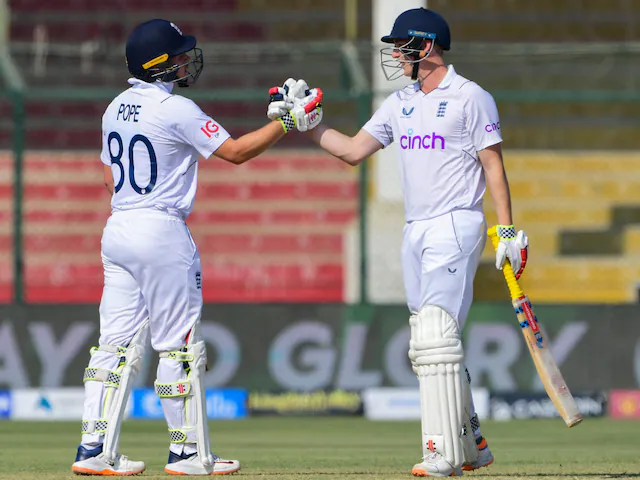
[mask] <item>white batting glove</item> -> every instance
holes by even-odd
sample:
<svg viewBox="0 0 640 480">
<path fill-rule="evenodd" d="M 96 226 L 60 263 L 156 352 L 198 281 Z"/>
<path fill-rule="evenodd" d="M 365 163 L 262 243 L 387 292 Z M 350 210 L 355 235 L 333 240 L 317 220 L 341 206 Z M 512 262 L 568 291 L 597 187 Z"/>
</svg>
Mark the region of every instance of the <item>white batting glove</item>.
<svg viewBox="0 0 640 480">
<path fill-rule="evenodd" d="M 296 126 L 298 130 L 303 132 L 315 128 L 322 120 L 323 115 L 322 104 L 322 91 L 319 89 L 310 90 L 306 81 L 302 79 L 296 80 L 289 78 L 283 86 L 289 99 L 294 101 L 294 107 L 292 113 L 296 121 Z M 315 109 L 313 106 L 315 101 Z"/>
<path fill-rule="evenodd" d="M 282 87 L 273 87 L 269 90 L 270 100 L 267 112 L 268 119 L 274 120 L 279 119 L 295 106 L 292 98 L 291 100 L 287 95 L 287 91 Z"/>
<path fill-rule="evenodd" d="M 514 226 L 497 225 L 497 233 L 500 240 L 496 252 L 496 268 L 501 271 L 506 259 L 508 259 L 515 275 L 518 280 L 522 274 L 527 262 L 528 252 L 528 238 L 523 230 L 516 232 Z"/>
<path fill-rule="evenodd" d="M 288 94 L 291 88 L 296 85 L 297 81 L 294 79 L 290 77 L 283 83 L 283 87 L 286 93 L 287 94 Z"/>
<path fill-rule="evenodd" d="M 268 119 L 275 120 L 280 118 L 293 108 L 295 99 L 303 99 L 310 94 L 309 88 L 306 82 L 301 79 L 296 81 L 294 78 L 289 78 L 284 82 L 282 87 L 272 87 L 269 91 L 270 97 L 270 101 L 267 112 Z"/>
<path fill-rule="evenodd" d="M 295 101 L 297 99 L 303 99 L 311 94 L 309 87 L 306 81 L 302 79 L 296 81 L 291 78 L 284 83 L 284 88 L 289 98 Z"/>
<path fill-rule="evenodd" d="M 317 88 L 310 90 L 307 87 L 305 82 L 304 84 L 304 90 L 299 90 L 302 92 L 306 92 L 309 94 L 300 100 L 294 100 L 295 106 L 292 111 L 296 119 L 296 125 L 299 131 L 310 131 L 321 123 L 323 116 L 323 109 L 322 105 L 323 97 L 323 93 L 321 89 Z"/>
<path fill-rule="evenodd" d="M 301 99 L 296 99 L 294 108 L 291 112 L 296 120 L 296 126 L 299 131 L 303 132 L 311 130 L 321 123 L 323 116 L 323 109 L 322 105 L 323 97 L 322 89 L 316 88 L 310 90 L 306 89 L 305 91 L 310 94 Z"/>
<path fill-rule="evenodd" d="M 296 99 L 293 108 L 279 119 L 286 133 L 295 128 L 303 132 L 310 130 L 314 128 L 321 123 L 323 115 L 322 106 L 323 94 L 322 90 L 317 87 L 309 91 L 309 95 L 301 99 Z"/>
</svg>

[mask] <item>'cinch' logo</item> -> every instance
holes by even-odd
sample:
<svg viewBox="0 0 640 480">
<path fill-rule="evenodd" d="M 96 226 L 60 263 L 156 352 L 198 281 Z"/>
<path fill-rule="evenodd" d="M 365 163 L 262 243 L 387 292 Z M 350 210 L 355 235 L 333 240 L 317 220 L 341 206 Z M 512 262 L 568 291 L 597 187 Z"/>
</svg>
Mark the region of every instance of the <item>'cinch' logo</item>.
<svg viewBox="0 0 640 480">
<path fill-rule="evenodd" d="M 498 123 L 491 123 L 486 125 L 485 127 L 485 131 L 488 133 L 490 133 L 494 131 L 499 131 L 500 129 L 500 122 L 496 122 Z"/>
<path fill-rule="evenodd" d="M 404 135 L 400 137 L 400 145 L 403 150 L 430 149 L 436 149 L 445 150 L 445 138 L 435 133 L 424 135 L 413 135 L 413 129 L 408 129 L 408 135 Z"/>
</svg>

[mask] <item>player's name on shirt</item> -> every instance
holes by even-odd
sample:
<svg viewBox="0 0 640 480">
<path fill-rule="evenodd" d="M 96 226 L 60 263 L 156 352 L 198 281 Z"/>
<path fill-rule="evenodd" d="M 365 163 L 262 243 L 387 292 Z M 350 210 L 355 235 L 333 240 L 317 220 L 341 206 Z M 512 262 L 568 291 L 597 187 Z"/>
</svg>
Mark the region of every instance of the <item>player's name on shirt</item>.
<svg viewBox="0 0 640 480">
<path fill-rule="evenodd" d="M 138 122 L 138 118 L 142 107 L 139 105 L 125 104 L 121 103 L 118 109 L 116 120 L 129 121 Z"/>
</svg>

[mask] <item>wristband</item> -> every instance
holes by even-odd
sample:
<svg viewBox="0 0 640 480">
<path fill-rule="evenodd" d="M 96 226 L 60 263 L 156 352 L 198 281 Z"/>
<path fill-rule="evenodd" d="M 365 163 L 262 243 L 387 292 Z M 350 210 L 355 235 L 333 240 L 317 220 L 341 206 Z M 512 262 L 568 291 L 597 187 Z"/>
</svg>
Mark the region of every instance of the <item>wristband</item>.
<svg viewBox="0 0 640 480">
<path fill-rule="evenodd" d="M 514 227 L 514 225 L 497 225 L 497 233 L 499 238 L 501 239 L 505 239 L 509 240 L 517 238 L 516 237 L 516 231 Z"/>
<path fill-rule="evenodd" d="M 296 124 L 294 117 L 289 113 L 291 112 L 287 112 L 286 114 L 279 118 L 278 119 L 278 120 L 281 124 L 284 130 L 285 134 L 287 133 L 294 128 L 295 128 Z"/>
</svg>

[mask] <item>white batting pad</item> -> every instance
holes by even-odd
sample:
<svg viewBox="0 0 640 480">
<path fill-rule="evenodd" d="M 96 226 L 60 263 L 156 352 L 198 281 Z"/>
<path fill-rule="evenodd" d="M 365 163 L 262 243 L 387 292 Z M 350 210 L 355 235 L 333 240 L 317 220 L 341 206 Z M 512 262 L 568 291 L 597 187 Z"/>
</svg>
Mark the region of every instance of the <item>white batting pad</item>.
<svg viewBox="0 0 640 480">
<path fill-rule="evenodd" d="M 158 379 L 155 383 L 156 391 L 161 399 L 169 427 L 170 440 L 173 445 L 183 445 L 187 448 L 195 447 L 198 453 L 198 457 L 207 472 L 213 472 L 214 464 L 214 459 L 210 451 L 210 440 L 207 420 L 206 403 L 206 390 L 204 384 L 204 377 L 207 361 L 206 345 L 200 334 L 200 323 L 196 322 L 189 335 L 185 351 L 161 352 L 158 373 Z M 183 368 L 184 363 L 188 363 L 189 371 L 188 376 Z M 172 361 L 175 365 L 171 366 Z"/>
<path fill-rule="evenodd" d="M 189 362 L 191 369 L 190 373 L 193 385 L 196 419 L 197 449 L 199 457 L 206 468 L 213 468 L 214 462 L 210 449 L 210 442 L 206 408 L 206 390 L 204 384 L 204 378 L 207 362 L 207 357 L 206 346 L 200 335 L 200 325 L 198 321 L 194 326 L 191 332 L 187 347 L 187 351 L 193 354 L 193 361 Z"/>
<path fill-rule="evenodd" d="M 108 461 L 113 462 L 115 461 L 118 449 L 120 430 L 126 407 L 135 377 L 139 371 L 141 367 L 146 347 L 149 342 L 149 321 L 146 320 L 124 350 L 124 364 L 121 371 L 119 387 L 112 398 L 110 403 L 106 409 L 108 413 L 108 422 L 105 435 L 103 447 L 103 451 Z M 100 345 L 99 349 L 104 348 Z"/>
<path fill-rule="evenodd" d="M 410 317 L 411 335 L 409 355 L 413 368 L 419 379 L 422 421 L 423 458 L 435 451 L 439 453 L 455 468 L 459 468 L 463 462 L 462 433 L 465 414 L 465 391 L 462 384 L 467 381 L 463 366 L 464 356 L 459 329 L 456 320 L 439 306 L 425 305 L 418 314 Z"/>
<path fill-rule="evenodd" d="M 462 382 L 464 397 L 464 401 L 463 405 L 465 412 L 463 417 L 464 423 L 462 439 L 463 446 L 464 462 L 467 463 L 473 463 L 477 461 L 479 457 L 479 450 L 475 440 L 474 429 L 471 423 L 471 418 L 473 415 L 471 407 L 472 398 L 471 395 L 470 378 L 467 369 L 463 367 L 463 378 Z"/>
</svg>

